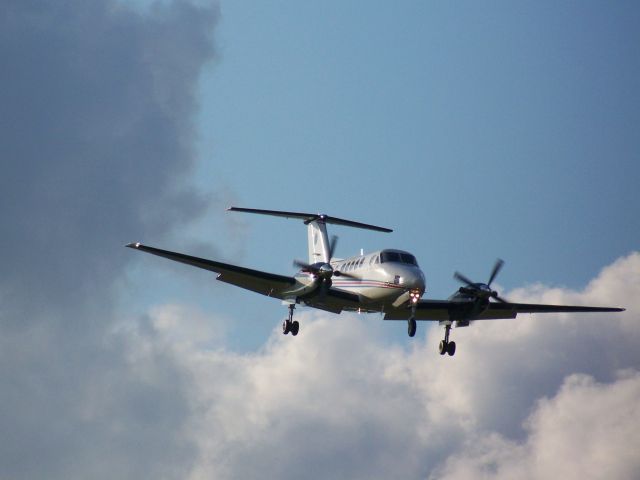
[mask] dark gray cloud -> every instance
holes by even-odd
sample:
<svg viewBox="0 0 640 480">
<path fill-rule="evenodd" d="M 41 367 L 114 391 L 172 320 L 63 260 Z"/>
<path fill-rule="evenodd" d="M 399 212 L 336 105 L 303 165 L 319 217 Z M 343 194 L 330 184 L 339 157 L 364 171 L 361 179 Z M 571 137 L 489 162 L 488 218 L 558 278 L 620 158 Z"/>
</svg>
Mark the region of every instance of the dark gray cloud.
<svg viewBox="0 0 640 480">
<path fill-rule="evenodd" d="M 203 64 L 214 57 L 212 34 L 217 16 L 217 5 L 197 6 L 187 1 L 164 2 L 143 13 L 111 0 L 8 1 L 0 8 L 0 144 L 2 148 L 2 174 L 0 178 L 0 215 L 2 222 L 0 296 L 0 426 L 4 438 L 0 445 L 0 476 L 8 478 L 116 478 L 181 477 L 193 458 L 193 449 L 179 431 L 190 409 L 183 387 L 184 380 L 170 352 L 151 347 L 132 361 L 130 340 L 124 335 L 112 335 L 114 287 L 128 260 L 124 242 L 140 236 L 159 237 L 177 225 L 199 216 L 207 206 L 206 198 L 185 184 L 194 160 L 193 144 L 197 81 Z M 141 320 L 139 335 L 154 336 Z"/>
<path fill-rule="evenodd" d="M 194 91 L 200 67 L 213 54 L 210 35 L 214 13 L 179 1 L 143 17 L 111 1 L 79 2 L 17 2 L 2 9 L 0 36 L 3 78 L 0 99 L 3 106 L 0 142 L 3 146 L 3 168 L 0 213 L 11 224 L 4 234 L 3 262 L 9 287 L 31 291 L 30 306 L 71 300 L 74 304 L 93 290 L 108 288 L 125 260 L 125 252 L 111 253 L 112 248 L 137 232 L 159 234 L 178 222 L 192 217 L 204 203 L 195 193 L 176 187 L 192 165 Z"/>
</svg>

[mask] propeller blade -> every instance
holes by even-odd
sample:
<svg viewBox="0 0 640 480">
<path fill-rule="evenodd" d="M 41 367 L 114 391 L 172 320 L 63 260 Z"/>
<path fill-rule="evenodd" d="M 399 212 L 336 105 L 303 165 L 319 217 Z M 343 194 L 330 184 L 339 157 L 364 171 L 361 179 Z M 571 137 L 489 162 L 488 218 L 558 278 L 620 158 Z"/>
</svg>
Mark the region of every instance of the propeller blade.
<svg viewBox="0 0 640 480">
<path fill-rule="evenodd" d="M 307 263 L 303 262 L 299 260 L 294 260 L 293 263 L 294 266 L 303 270 L 309 271 L 311 269 L 311 265 Z"/>
<path fill-rule="evenodd" d="M 494 292 L 495 295 L 491 294 L 493 295 L 490 296 L 499 302 L 504 303 L 511 303 L 506 300 L 498 296 L 497 292 Z"/>
<path fill-rule="evenodd" d="M 488 282 L 487 285 L 490 286 L 493 281 L 502 268 L 504 264 L 504 261 L 500 259 L 497 259 L 491 274 Z"/>
<path fill-rule="evenodd" d="M 472 287 L 474 286 L 474 282 L 473 282 L 466 277 L 460 273 L 456 271 L 454 274 L 454 278 L 462 283 L 466 284 L 468 286 Z"/>
</svg>

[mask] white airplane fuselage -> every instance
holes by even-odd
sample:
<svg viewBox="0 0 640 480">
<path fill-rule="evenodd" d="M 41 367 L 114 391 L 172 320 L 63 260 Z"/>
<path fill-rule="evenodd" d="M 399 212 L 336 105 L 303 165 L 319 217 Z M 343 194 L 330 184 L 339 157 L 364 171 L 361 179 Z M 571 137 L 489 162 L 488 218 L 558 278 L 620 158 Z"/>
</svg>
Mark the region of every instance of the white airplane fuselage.
<svg viewBox="0 0 640 480">
<path fill-rule="evenodd" d="M 426 288 L 425 277 L 418 265 L 413 255 L 405 251 L 393 249 L 386 249 L 345 259 L 332 259 L 329 263 L 335 272 L 331 282 L 333 288 L 345 291 L 356 295 L 360 298 L 361 306 L 355 310 L 367 312 L 383 311 L 385 307 L 392 305 L 398 301 L 402 304 L 414 299 L 417 301 L 424 293 Z M 310 292 L 314 290 L 317 278 L 312 274 L 302 271 L 295 275 L 296 279 L 305 290 Z"/>
</svg>

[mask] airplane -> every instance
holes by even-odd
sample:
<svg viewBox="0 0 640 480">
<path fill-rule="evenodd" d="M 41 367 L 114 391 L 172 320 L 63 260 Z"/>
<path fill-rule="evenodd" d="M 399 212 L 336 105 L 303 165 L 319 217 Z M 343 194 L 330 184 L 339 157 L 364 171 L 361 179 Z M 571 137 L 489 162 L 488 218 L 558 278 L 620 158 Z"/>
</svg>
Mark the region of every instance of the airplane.
<svg viewBox="0 0 640 480">
<path fill-rule="evenodd" d="M 338 314 L 345 310 L 363 313 L 382 313 L 385 320 L 407 321 L 408 335 L 414 338 L 417 328 L 417 320 L 436 321 L 445 328 L 444 337 L 440 342 L 438 350 L 441 355 L 454 356 L 457 344 L 449 338 L 452 326 L 467 327 L 474 321 L 516 318 L 518 313 L 588 312 L 622 312 L 622 308 L 510 303 L 490 287 L 505 263 L 501 259 L 496 262 L 486 283 L 472 281 L 457 271 L 453 277 L 463 285 L 446 300 L 422 299 L 426 289 L 425 276 L 418 264 L 414 255 L 406 251 L 395 249 L 385 249 L 344 259 L 334 258 L 338 237 L 328 237 L 327 224 L 391 233 L 391 229 L 320 214 L 231 207 L 227 211 L 273 216 L 301 220 L 307 225 L 308 247 L 308 263 L 295 259 L 294 264 L 300 270 L 293 276 L 270 273 L 165 250 L 137 243 L 126 244 L 131 248 L 217 273 L 217 280 L 281 300 L 288 308 L 288 316 L 282 323 L 282 333 L 295 336 L 299 333 L 300 323 L 293 319 L 295 305 L 307 306 Z"/>
</svg>

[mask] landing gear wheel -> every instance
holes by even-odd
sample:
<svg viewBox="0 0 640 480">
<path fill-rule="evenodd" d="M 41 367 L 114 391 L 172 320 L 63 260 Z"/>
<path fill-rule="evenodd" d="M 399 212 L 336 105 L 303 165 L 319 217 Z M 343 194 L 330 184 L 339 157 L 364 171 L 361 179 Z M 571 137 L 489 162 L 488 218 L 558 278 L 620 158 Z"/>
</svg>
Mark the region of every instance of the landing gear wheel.
<svg viewBox="0 0 640 480">
<path fill-rule="evenodd" d="M 447 352 L 448 348 L 448 344 L 445 340 L 441 340 L 439 344 L 439 351 L 440 355 L 444 355 Z"/>
<path fill-rule="evenodd" d="M 447 352 L 449 356 L 453 356 L 455 353 L 456 349 L 456 345 L 455 341 L 451 341 L 450 343 L 449 341 L 447 348 Z"/>
<path fill-rule="evenodd" d="M 289 304 L 288 308 L 289 312 L 288 318 L 285 318 L 282 325 L 282 331 L 284 335 L 286 335 L 291 332 L 293 336 L 297 335 L 299 328 L 299 324 L 297 321 L 293 322 L 293 313 L 295 308 L 295 304 Z"/>
<path fill-rule="evenodd" d="M 409 337 L 414 337 L 416 333 L 417 327 L 416 319 L 412 318 L 408 320 L 408 333 Z"/>
<path fill-rule="evenodd" d="M 291 324 L 290 330 L 293 336 L 295 336 L 298 334 L 299 330 L 299 326 L 300 326 L 298 321 L 293 321 Z M 454 346 L 455 348 L 455 345 Z M 451 356 L 451 353 L 450 354 Z"/>
<path fill-rule="evenodd" d="M 284 335 L 287 335 L 291 330 L 291 322 L 287 319 L 285 319 L 282 324 L 282 331 Z"/>
</svg>

